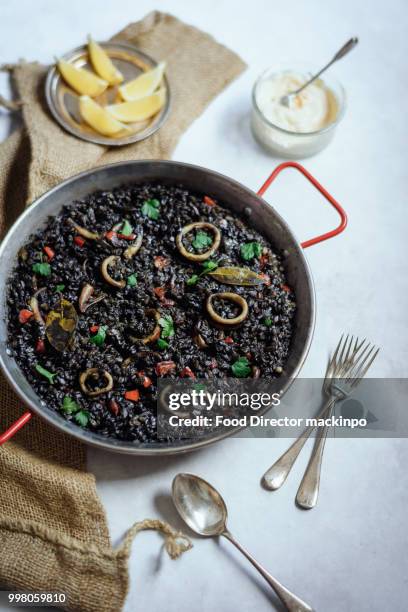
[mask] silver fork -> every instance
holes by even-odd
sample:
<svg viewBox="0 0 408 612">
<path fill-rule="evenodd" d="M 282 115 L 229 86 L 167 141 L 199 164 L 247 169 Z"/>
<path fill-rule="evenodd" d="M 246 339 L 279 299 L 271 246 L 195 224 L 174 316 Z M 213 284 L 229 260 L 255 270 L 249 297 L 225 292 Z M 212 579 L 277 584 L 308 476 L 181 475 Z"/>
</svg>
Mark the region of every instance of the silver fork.
<svg viewBox="0 0 408 612">
<path fill-rule="evenodd" d="M 350 394 L 367 372 L 378 353 L 379 349 L 364 340 L 360 342 L 357 338 L 342 335 L 333 355 L 329 362 L 326 372 L 323 390 L 328 397 L 316 419 L 329 418 L 332 414 L 336 402 L 344 400 Z M 307 510 L 316 506 L 318 496 L 322 458 L 328 427 L 324 425 L 316 443 L 311 458 L 297 494 L 296 500 L 299 505 Z M 274 491 L 283 485 L 301 450 L 315 427 L 310 425 L 289 448 L 264 474 L 262 480 L 264 486 Z"/>
</svg>

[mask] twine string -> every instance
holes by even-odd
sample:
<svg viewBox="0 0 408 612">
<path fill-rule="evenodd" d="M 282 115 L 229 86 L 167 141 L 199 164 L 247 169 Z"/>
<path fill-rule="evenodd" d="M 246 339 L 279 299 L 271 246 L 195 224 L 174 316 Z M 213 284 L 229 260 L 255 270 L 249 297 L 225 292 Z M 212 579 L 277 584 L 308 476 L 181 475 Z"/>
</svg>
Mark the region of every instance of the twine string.
<svg viewBox="0 0 408 612">
<path fill-rule="evenodd" d="M 165 548 L 171 559 L 177 559 L 185 552 L 191 549 L 193 545 L 190 539 L 181 532 L 174 529 L 166 522 L 156 519 L 147 519 L 135 523 L 127 532 L 121 544 L 115 553 L 129 557 L 133 541 L 137 534 L 146 530 L 153 530 L 163 533 L 165 540 Z"/>
</svg>

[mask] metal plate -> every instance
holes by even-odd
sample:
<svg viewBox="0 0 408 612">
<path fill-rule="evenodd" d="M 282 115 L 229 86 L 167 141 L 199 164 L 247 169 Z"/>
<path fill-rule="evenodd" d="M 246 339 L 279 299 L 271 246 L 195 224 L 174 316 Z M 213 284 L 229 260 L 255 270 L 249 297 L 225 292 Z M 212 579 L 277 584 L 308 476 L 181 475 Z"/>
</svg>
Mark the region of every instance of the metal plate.
<svg viewBox="0 0 408 612">
<path fill-rule="evenodd" d="M 163 85 L 166 90 L 166 101 L 161 110 L 154 116 L 148 120 L 127 125 L 134 130 L 131 134 L 121 135 L 121 133 L 114 137 L 107 137 L 99 134 L 82 121 L 79 112 L 78 96 L 65 82 L 54 65 L 48 72 L 45 85 L 45 94 L 48 106 L 55 120 L 66 130 L 77 137 L 90 142 L 107 146 L 123 146 L 146 139 L 154 133 L 164 124 L 170 109 L 170 90 L 167 78 L 163 76 Z M 158 66 L 156 61 L 136 48 L 127 44 L 107 42 L 109 43 L 99 43 L 105 50 L 116 66 L 122 73 L 126 81 L 132 80 L 145 71 Z M 88 60 L 87 46 L 81 46 L 66 54 L 61 58 L 80 68 L 84 68 L 94 71 Z M 103 105 L 121 102 L 117 86 L 111 86 L 94 100 Z"/>
<path fill-rule="evenodd" d="M 235 214 L 243 214 L 245 209 L 251 210 L 251 225 L 260 232 L 279 250 L 288 252 L 284 264 L 288 282 L 294 290 L 298 307 L 296 311 L 291 349 L 285 368 L 286 376 L 280 387 L 282 393 L 288 389 L 292 381 L 299 373 L 308 353 L 313 334 L 315 321 L 315 298 L 313 282 L 309 266 L 299 242 L 283 219 L 269 204 L 255 193 L 238 182 L 217 172 L 193 165 L 170 161 L 143 160 L 122 162 L 92 169 L 66 180 L 44 194 L 23 212 L 10 229 L 0 245 L 0 277 L 4 284 L 14 268 L 18 252 L 33 233 L 46 224 L 50 216 L 57 215 L 66 203 L 81 199 L 97 190 L 110 190 L 121 185 L 160 181 L 172 185 L 182 183 L 189 189 L 210 194 Z M 4 290 L 0 299 L 0 366 L 12 388 L 28 408 L 45 419 L 50 424 L 82 441 L 106 450 L 136 455 L 153 455 L 176 454 L 194 450 L 218 441 L 237 432 L 239 428 L 229 430 L 201 440 L 185 440 L 169 445 L 157 442 L 148 443 L 128 442 L 102 436 L 94 432 L 82 429 L 53 410 L 48 409 L 32 388 L 7 348 L 7 323 L 8 317 L 6 292 Z M 265 408 L 257 414 L 265 414 Z"/>
</svg>

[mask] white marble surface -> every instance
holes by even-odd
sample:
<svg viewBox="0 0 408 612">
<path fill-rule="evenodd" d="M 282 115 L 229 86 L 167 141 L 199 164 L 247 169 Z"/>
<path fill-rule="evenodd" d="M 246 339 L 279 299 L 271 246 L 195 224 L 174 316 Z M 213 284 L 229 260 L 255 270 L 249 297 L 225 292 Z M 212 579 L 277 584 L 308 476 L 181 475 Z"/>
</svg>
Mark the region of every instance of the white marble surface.
<svg viewBox="0 0 408 612">
<path fill-rule="evenodd" d="M 278 161 L 268 156 L 252 141 L 248 123 L 250 88 L 259 71 L 286 58 L 325 61 L 350 35 L 360 35 L 361 46 L 334 69 L 348 91 L 348 112 L 331 147 L 304 163 L 348 210 L 350 226 L 342 236 L 307 250 L 315 280 L 318 303 L 316 333 L 303 375 L 319 376 L 328 353 L 342 329 L 368 336 L 384 349 L 371 374 L 382 377 L 407 375 L 406 315 L 408 304 L 407 277 L 404 259 L 407 255 L 407 168 L 406 75 L 408 5 L 402 0 L 361 2 L 354 0 L 272 2 L 267 0 L 238 3 L 233 0 L 208 0 L 202 3 L 175 0 L 171 2 L 72 0 L 66 2 L 22 0 L 0 6 L 0 59 L 11 62 L 20 57 L 50 62 L 52 57 L 82 43 L 89 31 L 102 40 L 153 8 L 169 11 L 209 32 L 242 55 L 249 65 L 248 71 L 213 103 L 181 139 L 174 158 L 216 169 L 257 189 Z M 178 471 L 195 471 L 220 488 L 230 506 L 230 528 L 273 573 L 321 612 L 375 612 L 407 610 L 407 479 L 408 443 L 404 440 L 328 440 L 325 458 L 320 504 L 309 514 L 296 509 L 293 500 L 306 458 L 302 458 L 283 490 L 270 494 L 259 487 L 259 477 L 267 466 L 287 447 L 287 440 L 234 439 L 195 454 L 167 459 L 128 458 L 90 451 L 89 467 L 95 474 L 115 543 L 132 522 L 150 516 L 162 517 L 180 526 L 168 497 L 171 480 Z M 130 565 L 131 585 L 125 611 L 248 611 L 267 612 L 277 604 L 266 586 L 228 544 L 196 539 L 194 549 L 175 563 L 160 552 L 160 536 L 145 533 L 136 538 Z M 290 223 L 301 240 L 320 232 L 337 221 L 334 215 L 299 177 L 289 174 L 279 180 L 266 196 Z M 13 128 L 7 114 L 0 114 L 1 137 Z M 0 82 L 1 93 L 8 92 L 4 75 Z"/>
</svg>

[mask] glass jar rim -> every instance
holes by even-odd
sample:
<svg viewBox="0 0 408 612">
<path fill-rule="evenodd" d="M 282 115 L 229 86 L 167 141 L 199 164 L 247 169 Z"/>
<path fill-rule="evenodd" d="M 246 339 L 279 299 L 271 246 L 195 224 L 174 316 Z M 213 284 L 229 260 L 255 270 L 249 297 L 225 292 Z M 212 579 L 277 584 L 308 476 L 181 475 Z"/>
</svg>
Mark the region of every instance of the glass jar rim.
<svg viewBox="0 0 408 612">
<path fill-rule="evenodd" d="M 345 113 L 346 103 L 346 95 L 345 90 L 341 83 L 338 80 L 331 76 L 331 80 L 335 82 L 337 87 L 340 91 L 341 99 L 333 92 L 339 105 L 339 109 L 335 120 L 324 127 L 310 132 L 298 132 L 286 129 L 270 121 L 264 114 L 259 107 L 256 97 L 257 88 L 264 79 L 267 74 L 279 74 L 291 70 L 290 68 L 284 69 L 276 66 L 276 69 L 272 66 L 263 71 L 258 77 L 255 82 L 252 89 L 252 101 L 253 107 L 263 121 L 269 126 L 285 134 L 298 137 L 309 137 L 323 134 L 333 129 L 339 124 Z M 296 65 L 291 68 L 296 70 Z"/>
</svg>

